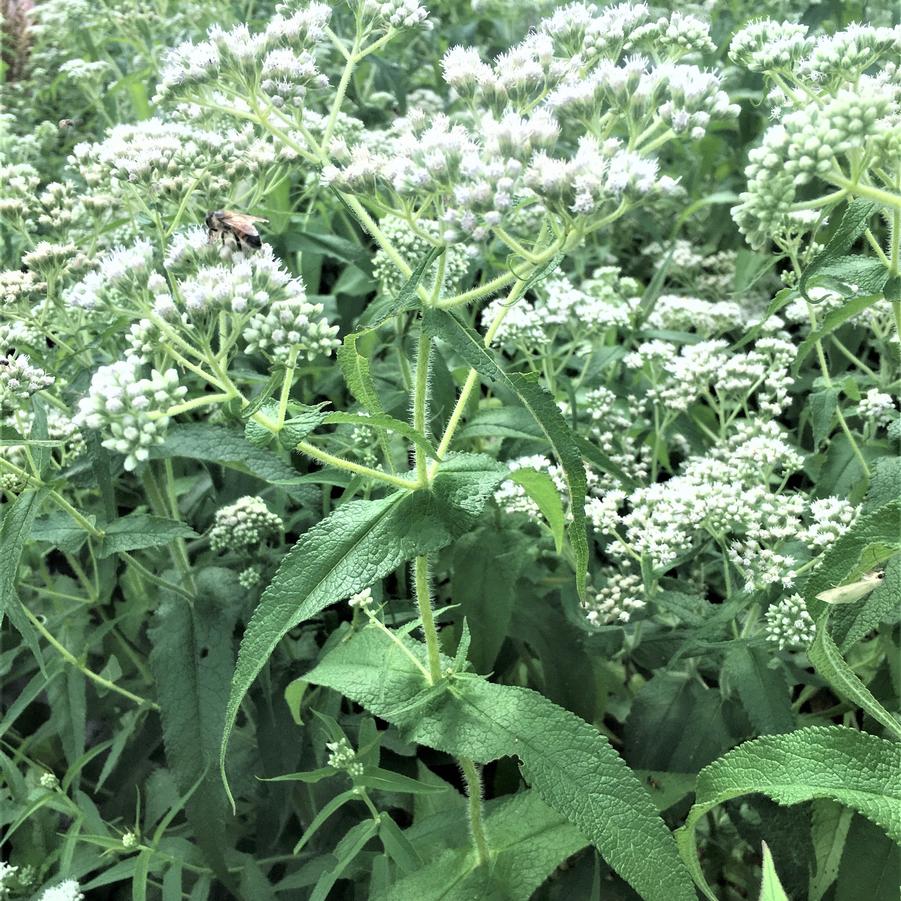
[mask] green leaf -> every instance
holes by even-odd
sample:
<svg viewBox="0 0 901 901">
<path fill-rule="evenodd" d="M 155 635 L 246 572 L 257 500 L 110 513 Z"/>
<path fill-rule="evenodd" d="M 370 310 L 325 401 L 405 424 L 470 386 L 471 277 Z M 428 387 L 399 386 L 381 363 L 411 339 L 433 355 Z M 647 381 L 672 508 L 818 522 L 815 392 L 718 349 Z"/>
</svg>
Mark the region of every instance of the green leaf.
<svg viewBox="0 0 901 901">
<path fill-rule="evenodd" d="M 441 517 L 443 510 L 427 492 L 398 492 L 380 500 L 356 501 L 343 505 L 304 534 L 282 561 L 272 582 L 264 592 L 243 636 L 231 686 L 220 753 L 220 766 L 225 786 L 224 768 L 228 742 L 241 701 L 281 639 L 291 628 L 317 614 L 324 608 L 369 586 L 415 556 L 435 551 L 449 543 L 452 537 Z"/>
<path fill-rule="evenodd" d="M 842 652 L 847 652 L 850 648 L 883 622 L 896 624 L 901 616 L 901 607 L 898 602 L 901 597 L 901 556 L 896 556 L 887 562 L 883 583 L 871 593 L 855 603 L 831 608 L 829 620 L 831 633 Z"/>
<path fill-rule="evenodd" d="M 423 867 L 423 860 L 409 840 L 387 812 L 380 813 L 379 837 L 387 855 L 396 862 L 401 872 L 406 875 L 416 872 Z M 438 791 L 444 791 L 440 787 Z"/>
<path fill-rule="evenodd" d="M 29 489 L 24 491 L 10 504 L 4 505 L 4 513 L 0 530 L 0 546 L 4 550 L 0 557 L 0 625 L 10 605 L 17 601 L 15 585 L 22 551 L 26 541 L 32 533 L 36 516 L 46 495 L 45 489 Z"/>
<path fill-rule="evenodd" d="M 67 553 L 76 553 L 84 543 L 88 536 L 87 532 L 65 512 L 57 511 L 35 519 L 29 540 L 46 542 L 55 546 Z M 92 524 L 96 524 L 96 517 L 92 514 L 86 517 Z"/>
<path fill-rule="evenodd" d="M 767 845 L 763 843 L 762 883 L 759 901 L 790 901 L 778 877 L 771 853 Z"/>
<path fill-rule="evenodd" d="M 882 706 L 846 662 L 826 629 L 826 616 L 818 622 L 816 637 L 808 652 L 809 659 L 819 675 L 826 680 L 839 697 L 850 701 L 867 712 L 874 719 L 882 725 L 897 739 L 901 739 L 901 723 Z"/>
<path fill-rule="evenodd" d="M 859 516 L 852 526 L 831 545 L 821 557 L 817 567 L 802 586 L 802 593 L 808 606 L 817 621 L 827 606 L 815 597 L 819 593 L 856 580 L 901 550 L 901 499 L 896 499 Z"/>
<path fill-rule="evenodd" d="M 901 882 L 901 856 L 895 843 L 864 817 L 855 816 L 848 832 L 834 896 L 835 901 L 898 901 L 898 887 Z"/>
<path fill-rule="evenodd" d="M 772 669 L 767 664 L 773 659 L 771 653 L 760 647 L 750 647 L 745 642 L 733 642 L 726 656 L 725 670 L 737 690 L 743 706 L 757 733 L 764 734 L 791 732 L 796 725 L 791 706 L 788 682 L 783 667 Z"/>
<path fill-rule="evenodd" d="M 717 901 L 703 875 L 697 855 L 695 833 L 698 821 L 716 806 L 730 799 L 756 793 L 764 794 L 780 804 L 791 805 L 818 798 L 833 799 L 871 819 L 897 841 L 901 839 L 901 745 L 844 727 L 808 727 L 786 735 L 766 736 L 746 743 L 731 751 L 700 772 L 696 788 L 696 799 L 683 827 L 675 834 L 683 858 L 706 896 Z"/>
<path fill-rule="evenodd" d="M 890 456 L 877 460 L 872 469 L 872 474 L 870 483 L 864 503 L 864 511 L 869 512 L 894 500 L 901 497 L 901 456 Z"/>
<path fill-rule="evenodd" d="M 370 839 L 378 832 L 380 823 L 370 819 L 359 823 L 351 828 L 338 844 L 335 853 L 337 862 L 333 869 L 322 875 L 310 896 L 310 901 L 326 901 L 334 885 Z"/>
<path fill-rule="evenodd" d="M 524 375 L 520 373 L 506 375 L 481 340 L 476 332 L 465 326 L 451 314 L 433 307 L 423 312 L 423 328 L 426 334 L 440 338 L 452 346 L 469 365 L 487 379 L 514 392 L 538 424 L 552 447 L 561 465 L 569 494 L 571 522 L 567 530 L 574 553 L 577 592 L 582 599 L 585 594 L 588 552 L 584 506 L 587 485 L 582 456 L 573 433 L 553 398 L 538 382 L 537 374 Z"/>
<path fill-rule="evenodd" d="M 442 248 L 432 247 L 421 259 L 395 297 L 391 298 L 380 298 L 368 306 L 360 320 L 360 325 L 368 329 L 375 329 L 390 318 L 404 312 L 418 308 L 420 304 L 417 294 L 417 289 L 426 272 L 442 252 Z"/>
<path fill-rule="evenodd" d="M 444 814 L 423 821 L 419 826 L 407 831 L 411 844 L 418 846 L 417 835 L 428 827 L 458 837 L 457 841 L 464 846 L 437 854 L 429 848 L 428 863 L 394 885 L 379 901 L 482 901 L 489 898 L 510 901 L 528 901 L 557 867 L 588 843 L 578 831 L 544 803 L 534 791 L 525 791 L 485 804 L 484 826 L 491 853 L 490 873 L 479 867 L 463 814 Z"/>
<path fill-rule="evenodd" d="M 815 858 L 815 869 L 810 879 L 809 901 L 819 901 L 837 877 L 849 828 L 854 815 L 853 811 L 825 798 L 812 801 L 811 832 Z"/>
<path fill-rule="evenodd" d="M 469 657 L 476 671 L 483 673 L 491 671 L 498 653 L 508 633 L 512 613 L 516 598 L 516 583 L 527 559 L 525 541 L 522 535 L 487 523 L 471 533 L 463 535 L 454 543 L 451 585 L 451 599 L 460 606 L 471 630 Z"/>
<path fill-rule="evenodd" d="M 277 437 L 281 440 L 282 446 L 291 448 L 304 439 L 322 423 L 326 415 L 321 409 L 327 404 L 310 406 L 295 403 L 291 405 L 291 417 L 285 420 L 280 431 L 276 433 L 248 417 L 245 426 L 245 436 L 250 443 L 257 447 L 266 447 Z M 275 424 L 278 420 L 278 404 L 270 400 L 261 405 L 262 412 Z M 244 415 L 249 416 L 245 409 Z"/>
<path fill-rule="evenodd" d="M 838 397 L 838 390 L 831 387 L 824 390 L 812 393 L 809 398 L 814 445 L 816 449 L 831 433 L 833 418 L 837 407 Z"/>
<path fill-rule="evenodd" d="M 844 254 L 864 232 L 877 209 L 877 204 L 857 197 L 848 204 L 840 222 L 827 244 L 816 256 L 802 274 L 799 284 L 800 291 L 806 298 L 810 279 L 820 271 L 823 267 L 836 261 Z"/>
<path fill-rule="evenodd" d="M 249 443 L 240 430 L 202 422 L 177 424 L 171 427 L 163 444 L 150 448 L 150 459 L 162 459 L 177 457 L 217 464 L 254 476 L 270 483 L 282 483 L 296 478 L 297 472 L 273 452 Z"/>
<path fill-rule="evenodd" d="M 581 453 L 572 431 L 552 396 L 538 384 L 537 374 L 524 375 L 517 373 L 509 377 L 519 397 L 541 427 L 553 448 L 562 468 L 569 495 L 571 521 L 567 530 L 575 559 L 576 589 L 580 598 L 584 598 L 585 594 L 588 554 L 587 529 L 584 505 L 587 488 L 587 481 Z"/>
<path fill-rule="evenodd" d="M 792 374 L 797 375 L 804 360 L 817 343 L 840 327 L 850 319 L 882 300 L 882 295 L 868 293 L 846 301 L 841 307 L 828 313 L 817 329 L 811 332 L 799 346 L 792 367 Z M 881 267 L 881 263 L 874 261 Z"/>
<path fill-rule="evenodd" d="M 433 480 L 431 491 L 442 508 L 438 514 L 456 536 L 474 527 L 485 507 L 502 481 L 509 475 L 508 469 L 492 457 L 484 454 L 460 454 L 448 455 Z"/>
<path fill-rule="evenodd" d="M 336 356 L 349 391 L 358 402 L 372 415 L 378 415 L 384 412 L 373 381 L 369 361 L 357 348 L 357 343 L 360 333 L 352 333 L 345 336 L 342 345 L 336 350 Z"/>
<path fill-rule="evenodd" d="M 514 754 L 521 760 L 524 778 L 548 805 L 567 818 L 596 845 L 610 865 L 648 901 L 689 901 L 694 895 L 687 872 L 680 863 L 667 828 L 660 819 L 645 789 L 602 735 L 589 724 L 529 689 L 491 684 L 478 676 L 459 675 L 438 692 L 429 688 L 423 674 L 412 658 L 425 661 L 425 646 L 408 638 L 399 640 L 403 648 L 376 628 L 367 628 L 329 653 L 307 677 L 308 681 L 335 689 L 398 727 L 407 740 L 483 763 Z"/>
<path fill-rule="evenodd" d="M 226 869 L 223 853 L 223 823 L 227 809 L 216 775 L 215 767 L 228 696 L 228 683 L 234 660 L 232 635 L 242 597 L 240 589 L 230 571 L 209 566 L 196 574 L 197 588 L 196 599 L 193 605 L 173 593 L 161 590 L 162 601 L 149 632 L 152 645 L 150 664 L 156 681 L 167 761 L 180 791 L 186 793 L 197 786 L 187 804 L 186 812 L 195 836 L 211 866 L 221 875 Z"/>
<path fill-rule="evenodd" d="M 458 433 L 464 438 L 491 437 L 504 437 L 531 440 L 543 438 L 543 434 L 527 410 L 517 407 L 500 407 L 479 410 Z"/>
<path fill-rule="evenodd" d="M 168 546 L 174 539 L 199 537 L 194 530 L 182 522 L 144 513 L 132 513 L 103 526 L 104 535 L 98 550 L 98 557 L 102 559 L 114 554 L 133 550 Z"/>
<path fill-rule="evenodd" d="M 520 468 L 510 473 L 510 480 L 521 486 L 538 507 L 545 518 L 554 538 L 557 554 L 561 553 L 563 544 L 565 527 L 565 515 L 560 494 L 555 484 L 547 472 L 526 468 Z"/>
<path fill-rule="evenodd" d="M 394 772 L 377 767 L 367 767 L 362 776 L 355 777 L 355 784 L 374 790 L 412 794 L 426 794 L 441 793 L 445 792 L 445 787 L 426 783 Z"/>
</svg>

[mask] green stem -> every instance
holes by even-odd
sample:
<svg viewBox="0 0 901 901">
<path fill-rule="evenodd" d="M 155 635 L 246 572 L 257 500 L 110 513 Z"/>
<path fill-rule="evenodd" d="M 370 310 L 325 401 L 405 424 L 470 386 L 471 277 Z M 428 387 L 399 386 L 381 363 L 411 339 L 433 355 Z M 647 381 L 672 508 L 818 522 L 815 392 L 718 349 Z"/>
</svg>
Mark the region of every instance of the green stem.
<svg viewBox="0 0 901 901">
<path fill-rule="evenodd" d="M 428 560 L 427 556 L 416 556 L 414 563 L 414 577 L 416 598 L 420 614 L 427 650 L 430 683 L 434 685 L 440 681 L 442 677 L 440 657 L 440 647 L 434 619 L 430 594 Z"/>
<path fill-rule="evenodd" d="M 429 479 L 434 478 L 440 465 L 439 459 L 444 456 L 448 449 L 473 391 L 479 383 L 479 374 L 475 369 L 471 369 L 461 390 L 437 450 L 438 459 L 432 463 L 428 475 Z M 517 281 L 508 294 L 507 298 L 501 304 L 483 339 L 484 346 L 488 347 L 492 342 L 506 315 L 521 295 L 525 287 L 525 281 Z"/>
<path fill-rule="evenodd" d="M 121 695 L 141 706 L 146 706 L 156 710 L 160 709 L 158 705 L 127 690 L 110 681 L 89 669 L 83 664 L 47 630 L 40 618 L 34 615 L 24 604 L 23 609 L 29 619 L 38 631 L 60 654 L 66 662 L 75 667 L 87 678 L 106 689 Z"/>
<path fill-rule="evenodd" d="M 417 484 L 411 480 L 396 476 L 359 464 L 347 460 L 324 451 L 305 441 L 301 441 L 296 446 L 298 450 L 325 464 L 359 475 L 368 477 L 391 485 L 404 490 L 411 491 L 417 489 Z"/>
<path fill-rule="evenodd" d="M 459 760 L 467 787 L 469 822 L 478 859 L 479 866 L 484 866 L 490 861 L 490 851 L 484 829 L 482 803 L 482 783 L 480 773 L 471 759 L 462 756 Z"/>
<path fill-rule="evenodd" d="M 901 209 L 901 196 L 878 188 L 874 186 L 862 184 L 853 181 L 837 173 L 831 173 L 823 177 L 828 181 L 835 185 L 844 189 L 853 194 L 874 200 L 883 205 L 895 209 Z"/>
<path fill-rule="evenodd" d="M 418 340 L 417 360 L 413 404 L 413 428 L 421 434 L 425 436 L 428 400 L 428 381 L 431 341 L 423 329 Z M 416 471 L 420 486 L 424 487 L 428 485 L 429 477 L 427 460 L 424 450 L 417 445 L 415 451 Z"/>
</svg>

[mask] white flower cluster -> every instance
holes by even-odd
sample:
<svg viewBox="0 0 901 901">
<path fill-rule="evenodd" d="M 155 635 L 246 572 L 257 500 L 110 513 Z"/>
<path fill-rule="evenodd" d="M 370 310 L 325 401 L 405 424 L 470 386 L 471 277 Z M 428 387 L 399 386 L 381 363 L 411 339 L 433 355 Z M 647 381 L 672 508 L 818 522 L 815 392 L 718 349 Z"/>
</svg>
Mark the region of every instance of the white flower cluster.
<svg viewBox="0 0 901 901">
<path fill-rule="evenodd" d="M 621 277 L 618 267 L 600 267 L 577 288 L 566 276 L 555 276 L 546 280 L 534 301 L 521 300 L 508 311 L 496 334 L 497 342 L 509 348 L 519 346 L 526 348 L 553 342 L 556 338 L 575 339 L 581 344 L 586 344 L 609 328 L 629 328 L 632 315 L 638 303 L 638 287 L 634 280 Z M 481 314 L 482 325 L 487 328 L 504 303 L 503 298 L 486 305 Z"/>
<path fill-rule="evenodd" d="M 97 268 L 63 293 L 63 299 L 67 306 L 89 312 L 105 310 L 118 301 L 114 289 L 126 290 L 140 286 L 146 279 L 152 265 L 154 253 L 153 246 L 147 239 L 139 238 L 129 247 L 119 246 L 101 255 L 97 262 Z"/>
<path fill-rule="evenodd" d="M 416 232 L 409 223 L 397 216 L 387 215 L 380 220 L 379 228 L 391 244 L 411 267 L 415 267 L 440 241 L 440 224 L 434 220 L 420 219 L 415 223 Z M 396 295 L 407 280 L 384 251 L 379 249 L 373 259 L 373 274 L 379 285 L 380 292 L 389 296 Z M 452 290 L 467 274 L 470 263 L 468 257 L 456 245 L 445 249 L 444 282 L 447 290 Z M 421 283 L 429 293 L 433 290 L 439 267 L 436 261 L 424 274 Z"/>
<path fill-rule="evenodd" d="M 367 609 L 373 603 L 373 599 L 371 587 L 367 587 L 351 596 L 348 600 L 348 605 L 352 608 Z"/>
<path fill-rule="evenodd" d="M 34 394 L 52 385 L 55 379 L 42 369 L 32 365 L 27 354 L 14 354 L 0 357 L 0 408 L 14 408 L 26 401 Z"/>
<path fill-rule="evenodd" d="M 7 306 L 20 302 L 28 304 L 33 303 L 46 289 L 46 283 L 38 280 L 33 271 L 7 270 L 0 272 L 0 305 Z"/>
<path fill-rule="evenodd" d="M 635 614 L 646 606 L 642 580 L 640 576 L 627 570 L 619 570 L 609 569 L 606 575 L 606 584 L 599 589 L 592 591 L 581 605 L 588 622 L 593 625 L 604 625 L 616 623 L 628 623 Z"/>
<path fill-rule="evenodd" d="M 750 23 L 734 35 L 729 48 L 729 55 L 733 60 L 751 71 L 766 72 L 793 68 L 809 54 L 813 41 L 808 36 L 808 26 L 791 22 L 780 22 L 770 19 L 762 19 Z"/>
<path fill-rule="evenodd" d="M 871 422 L 877 427 L 886 426 L 897 418 L 898 413 L 892 396 L 875 388 L 870 388 L 858 403 L 857 415 L 867 422 Z"/>
<path fill-rule="evenodd" d="M 363 775 L 364 767 L 356 758 L 356 754 L 347 740 L 347 739 L 343 738 L 337 741 L 325 743 L 329 753 L 327 762 L 329 766 L 347 772 L 351 777 Z"/>
<path fill-rule="evenodd" d="M 811 522 L 800 537 L 811 549 L 825 549 L 835 542 L 854 523 L 859 510 L 847 500 L 834 497 L 828 497 L 811 501 L 809 511 Z"/>
<path fill-rule="evenodd" d="M 545 20 L 523 41 L 487 64 L 473 48 L 452 47 L 443 59 L 444 78 L 460 98 L 471 105 L 470 126 L 444 115 L 404 117 L 390 132 L 373 135 L 323 171 L 323 181 L 350 193 L 383 193 L 389 206 L 432 205 L 440 212 L 444 241 L 476 245 L 486 240 L 494 228 L 514 228 L 523 205 L 540 205 L 566 220 L 612 212 L 621 201 L 637 201 L 652 191 L 674 192 L 675 180 L 659 173 L 658 161 L 635 140 L 648 125 L 647 138 L 661 136 L 666 130 L 698 139 L 713 120 L 735 116 L 738 110 L 721 89 L 719 77 L 692 65 L 673 62 L 688 49 L 710 48 L 705 25 L 679 13 L 652 22 L 645 4 L 624 4 L 604 10 L 576 2 Z M 623 58 L 626 51 L 646 44 L 667 58 L 660 60 L 647 56 Z M 615 123 L 635 123 L 636 134 L 613 134 Z"/>
<path fill-rule="evenodd" d="M 312 50 L 323 39 L 332 11 L 326 3 L 313 2 L 298 9 L 292 4 L 281 4 L 263 32 L 253 33 L 244 23 L 227 30 L 216 24 L 209 29 L 206 40 L 199 43 L 185 42 L 169 52 L 165 60 L 157 90 L 156 102 L 169 95 L 197 92 L 200 88 L 226 82 L 231 77 L 243 79 L 255 72 L 259 72 L 261 89 L 269 96 L 275 106 L 290 100 L 302 100 L 308 89 L 325 87 L 329 80 L 319 71 Z"/>
<path fill-rule="evenodd" d="M 274 165 L 280 158 L 270 143 L 257 137 L 250 128 L 219 133 L 187 122 L 167 122 L 154 118 L 131 124 L 119 124 L 110 129 L 102 141 L 96 143 L 80 142 L 73 149 L 70 160 L 90 187 L 108 191 L 120 202 L 128 202 L 130 190 L 139 193 L 144 203 L 154 207 L 166 202 L 179 202 L 188 192 L 197 191 L 211 197 L 228 195 L 238 177 L 258 172 Z"/>
<path fill-rule="evenodd" d="M 178 374 L 172 368 L 162 373 L 153 369 L 149 378 L 141 377 L 139 363 L 135 360 L 123 360 L 100 368 L 94 373 L 87 396 L 81 399 L 75 419 L 75 425 L 100 431 L 104 434 L 103 447 L 125 455 L 125 469 L 131 470 L 149 458 L 149 448 L 164 441 L 169 422 L 166 411 L 185 395 L 187 388 L 179 384 Z"/>
<path fill-rule="evenodd" d="M 38 901 L 83 901 L 84 896 L 77 881 L 73 879 L 67 879 L 59 883 L 46 889 L 39 897 Z"/>
<path fill-rule="evenodd" d="M 83 255 L 79 254 L 77 246 L 72 242 L 58 243 L 40 240 L 29 252 L 23 254 L 22 263 L 45 278 L 59 273 L 64 270 L 83 268 L 87 261 Z"/>
<path fill-rule="evenodd" d="M 771 605 L 765 613 L 766 627 L 765 631 L 766 639 L 780 649 L 795 648 L 806 650 L 812 643 L 816 635 L 816 625 L 806 607 L 804 599 L 798 594 L 793 594 Z"/>
<path fill-rule="evenodd" d="M 604 493 L 588 503 L 588 514 L 597 533 L 620 537 L 638 556 L 645 556 L 656 569 L 665 570 L 694 548 L 699 541 L 714 539 L 724 545 L 731 542 L 741 544 L 745 572 L 758 574 L 769 546 L 796 537 L 802 532 L 803 494 L 778 494 L 769 487 L 770 478 L 799 469 L 804 459 L 784 441 L 775 422 L 750 423 L 704 456 L 690 457 L 670 480 L 637 488 L 627 496 L 620 488 Z M 617 558 L 627 554 L 624 544 L 611 542 L 606 551 Z M 786 561 L 784 573 L 789 572 L 792 561 Z"/>
<path fill-rule="evenodd" d="M 215 551 L 234 550 L 245 551 L 260 545 L 268 538 L 281 532 L 284 527 L 281 517 L 270 511 L 262 498 L 253 496 L 245 496 L 233 503 L 219 509 L 215 514 L 214 523 L 209 535 L 211 548 Z"/>
<path fill-rule="evenodd" d="M 18 867 L 12 866 L 4 861 L 0 860 L 0 899 L 8 898 L 9 886 L 6 885 L 7 881 L 13 879 L 18 871 Z"/>
<path fill-rule="evenodd" d="M 818 178 L 833 186 L 841 183 L 843 169 L 874 173 L 873 178 L 879 183 L 878 172 L 893 172 L 901 156 L 901 86 L 897 62 L 901 49 L 901 25 L 890 28 L 854 24 L 837 34 L 808 38 L 805 27 L 766 20 L 749 25 L 734 37 L 731 52 L 734 59 L 754 70 L 775 73 L 781 78 L 769 99 L 777 121 L 765 132 L 761 146 L 751 151 L 746 172 L 748 187 L 733 210 L 734 219 L 753 247 L 761 246 L 773 238 L 779 240 L 796 225 L 791 218 L 797 190 Z"/>
<path fill-rule="evenodd" d="M 696 297 L 665 294 L 658 298 L 651 313 L 646 320 L 648 326 L 655 329 L 692 332 L 709 335 L 723 332 L 743 326 L 747 320 L 746 312 L 736 303 L 731 301 L 708 301 Z"/>
<path fill-rule="evenodd" d="M 648 478 L 651 455 L 651 447 L 634 437 L 652 426 L 644 413 L 644 404 L 640 399 L 630 396 L 619 398 L 608 388 L 602 386 L 586 392 L 578 407 L 589 417 L 589 435 L 592 441 L 598 444 L 601 451 L 628 476 L 638 481 Z M 611 487 L 608 483 L 611 477 L 601 477 L 600 483 L 607 488 Z M 589 507 L 594 502 L 589 499 Z"/>
<path fill-rule="evenodd" d="M 774 335 L 760 338 L 750 351 L 729 354 L 727 340 L 715 339 L 684 345 L 680 348 L 659 338 L 644 342 L 624 358 L 625 365 L 634 369 L 643 369 L 652 385 L 647 396 L 662 407 L 672 410 L 685 410 L 696 400 L 712 388 L 718 396 L 740 400 L 749 399 L 753 393 L 760 411 L 778 416 L 788 404 L 788 388 L 794 383 L 787 371 L 796 353 L 795 345 L 785 337 Z"/>
</svg>

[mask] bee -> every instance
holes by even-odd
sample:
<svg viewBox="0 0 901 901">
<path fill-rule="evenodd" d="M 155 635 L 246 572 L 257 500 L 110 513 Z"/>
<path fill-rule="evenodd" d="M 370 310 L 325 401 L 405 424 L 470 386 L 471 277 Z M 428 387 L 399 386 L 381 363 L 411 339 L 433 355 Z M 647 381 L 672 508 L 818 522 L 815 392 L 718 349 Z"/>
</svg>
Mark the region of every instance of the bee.
<svg viewBox="0 0 901 901">
<path fill-rule="evenodd" d="M 875 571 L 863 575 L 859 581 L 836 587 L 822 592 L 816 595 L 818 599 L 830 604 L 842 604 L 851 603 L 864 597 L 880 585 L 884 579 L 885 575 L 883 571 Z"/>
<path fill-rule="evenodd" d="M 261 245 L 261 239 L 255 223 L 268 221 L 266 219 L 229 210 L 217 210 L 208 213 L 205 220 L 209 233 L 210 242 L 215 241 L 218 236 L 224 244 L 229 239 L 241 249 L 259 249 Z"/>
</svg>

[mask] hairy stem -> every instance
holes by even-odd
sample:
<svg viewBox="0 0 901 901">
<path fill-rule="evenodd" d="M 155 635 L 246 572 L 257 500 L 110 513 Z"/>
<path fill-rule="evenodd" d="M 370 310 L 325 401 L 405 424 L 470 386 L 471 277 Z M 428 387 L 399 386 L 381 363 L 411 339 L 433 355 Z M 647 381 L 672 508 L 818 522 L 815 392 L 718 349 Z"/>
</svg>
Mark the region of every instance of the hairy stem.
<svg viewBox="0 0 901 901">
<path fill-rule="evenodd" d="M 490 851 L 484 829 L 482 803 L 482 784 L 480 772 L 471 759 L 462 756 L 459 760 L 467 786 L 469 823 L 480 866 L 486 865 L 490 858 Z"/>
<path fill-rule="evenodd" d="M 439 641 L 435 624 L 430 593 L 428 558 L 424 555 L 415 557 L 414 566 L 415 593 L 422 623 L 422 627 L 427 648 L 430 684 L 437 684 L 442 678 Z"/>
</svg>

